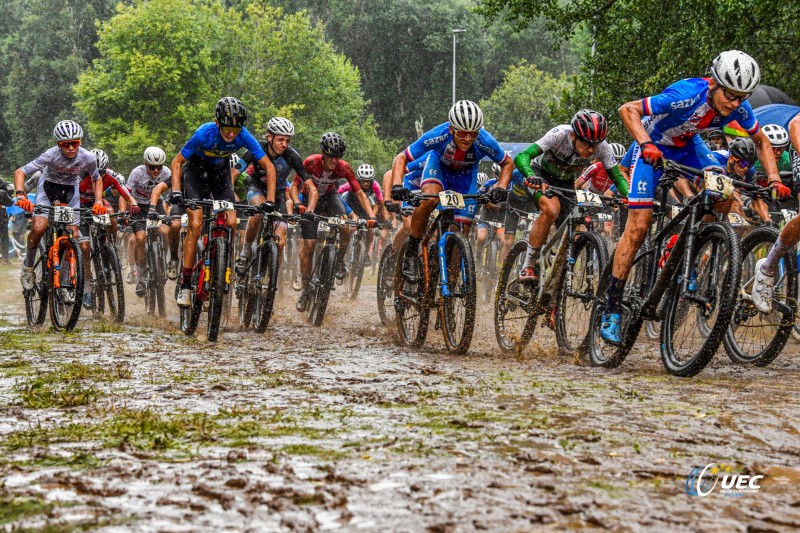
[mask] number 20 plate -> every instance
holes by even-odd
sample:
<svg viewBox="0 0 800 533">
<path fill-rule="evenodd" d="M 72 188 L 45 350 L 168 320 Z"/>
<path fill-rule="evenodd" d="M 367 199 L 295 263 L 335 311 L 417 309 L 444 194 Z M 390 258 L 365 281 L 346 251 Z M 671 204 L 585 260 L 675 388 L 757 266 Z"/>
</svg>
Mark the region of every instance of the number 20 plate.
<svg viewBox="0 0 800 533">
<path fill-rule="evenodd" d="M 465 206 L 465 202 L 462 194 L 454 191 L 440 191 L 439 194 L 440 203 L 442 207 L 449 208 L 463 209 Z"/>
</svg>

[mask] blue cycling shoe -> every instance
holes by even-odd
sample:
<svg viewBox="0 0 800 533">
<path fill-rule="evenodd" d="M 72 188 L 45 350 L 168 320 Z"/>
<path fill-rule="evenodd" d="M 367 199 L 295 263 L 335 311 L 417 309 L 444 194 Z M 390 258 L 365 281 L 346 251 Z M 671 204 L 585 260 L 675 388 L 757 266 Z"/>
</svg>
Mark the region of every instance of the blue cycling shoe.
<svg viewBox="0 0 800 533">
<path fill-rule="evenodd" d="M 621 344 L 621 318 L 620 314 L 613 313 L 615 314 L 606 314 L 602 315 L 601 336 L 606 342 L 613 344 Z"/>
</svg>

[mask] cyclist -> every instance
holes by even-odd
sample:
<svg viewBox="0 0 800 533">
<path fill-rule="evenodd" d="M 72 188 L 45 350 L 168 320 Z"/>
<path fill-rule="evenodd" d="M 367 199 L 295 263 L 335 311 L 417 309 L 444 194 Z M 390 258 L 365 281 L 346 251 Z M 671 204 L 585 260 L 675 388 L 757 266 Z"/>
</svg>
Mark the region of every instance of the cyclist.
<svg viewBox="0 0 800 533">
<path fill-rule="evenodd" d="M 515 164 L 526 179 L 526 185 L 532 192 L 540 214 L 532 226 L 528 242 L 528 251 L 519 277 L 519 281 L 532 282 L 538 278 L 538 259 L 551 227 L 559 218 L 561 211 L 560 200 L 556 197 L 548 198 L 541 193 L 544 184 L 560 187 L 573 188 L 577 174 L 590 165 L 593 159 L 599 159 L 624 198 L 628 192 L 628 183 L 620 170 L 609 143 L 605 141 L 609 126 L 604 116 L 598 112 L 590 109 L 582 109 L 575 114 L 570 123 L 557 126 L 515 157 Z"/>
<path fill-rule="evenodd" d="M 726 137 L 722 129 L 712 129 L 708 134 L 708 140 L 714 147 L 709 147 L 712 151 L 723 150 L 728 149 L 728 142 Z"/>
<path fill-rule="evenodd" d="M 776 124 L 768 124 L 761 127 L 770 142 L 779 172 L 792 172 L 792 158 L 789 152 L 789 135 L 785 128 Z M 765 172 L 760 162 L 756 162 L 755 169 L 756 173 L 759 177 Z M 793 186 L 791 178 L 782 178 L 786 186 L 791 187 Z"/>
<path fill-rule="evenodd" d="M 41 170 L 35 204 L 49 206 L 57 201 L 74 209 L 79 207 L 79 196 L 76 192 L 81 179 L 88 174 L 93 182 L 94 201 L 92 211 L 96 215 L 107 214 L 107 209 L 102 201 L 103 190 L 95 156 L 90 152 L 81 146 L 83 131 L 80 125 L 71 120 L 63 120 L 56 125 L 52 133 L 58 145 L 44 152 L 32 161 L 15 171 L 14 180 L 18 206 L 24 210 L 33 212 L 33 205 L 26 196 L 24 188 L 26 178 Z M 47 214 L 38 214 L 33 217 L 32 225 L 27 242 L 27 251 L 21 274 L 21 281 L 24 291 L 33 289 L 35 281 L 33 269 L 36 249 L 48 226 L 49 219 Z M 76 241 L 79 237 L 80 213 L 76 210 L 70 228 Z"/>
<path fill-rule="evenodd" d="M 368 164 L 362 164 L 356 169 L 356 174 L 360 189 L 367 197 L 372 209 L 369 213 L 365 212 L 361 206 L 360 203 L 349 182 L 340 186 L 337 191 L 341 197 L 346 206 L 349 206 L 358 218 L 366 220 L 372 218 L 384 223 L 388 218 L 388 213 L 384 205 L 384 197 L 380 186 L 374 178 L 375 174 L 375 168 Z M 367 238 L 367 260 L 371 259 L 371 251 L 374 238 L 374 233 L 370 231 Z"/>
<path fill-rule="evenodd" d="M 142 207 L 141 211 L 137 213 L 131 213 L 131 226 L 134 233 L 135 244 L 134 253 L 134 276 L 137 296 L 144 297 L 146 278 L 148 274 L 145 262 L 145 247 L 147 239 L 146 226 L 146 219 L 152 214 L 156 215 L 152 218 L 157 220 L 159 214 L 165 215 L 161 202 L 152 202 L 151 199 L 154 188 L 159 184 L 171 179 L 171 170 L 164 165 L 166 159 L 166 154 L 160 147 L 150 146 L 143 153 L 144 164 L 139 165 L 132 170 L 127 181 L 127 188 L 133 197 Z M 177 249 L 172 250 L 172 242 L 169 238 L 171 252 L 168 273 L 174 280 L 177 269 Z M 179 228 L 179 221 L 172 221 L 175 225 Z"/>
<path fill-rule="evenodd" d="M 503 223 L 505 216 L 505 204 L 498 205 L 493 203 L 489 203 L 481 207 L 476 217 L 476 233 L 475 256 L 479 261 L 482 257 L 483 249 L 488 238 L 491 232 L 495 231 L 499 240 L 503 243 L 504 237 L 504 228 L 494 228 L 488 222 L 499 223 Z M 484 173 L 478 173 L 477 184 L 478 182 L 478 192 L 482 194 L 488 194 L 497 184 L 497 178 L 493 178 L 489 179 L 488 175 Z"/>
<path fill-rule="evenodd" d="M 507 187 L 510 179 L 513 165 L 510 159 L 491 134 L 483 128 L 484 121 L 483 112 L 477 104 L 468 100 L 462 100 L 455 103 L 449 111 L 449 120 L 428 131 L 394 158 L 392 170 L 392 199 L 400 201 L 410 197 L 411 191 L 403 185 L 403 179 L 407 172 L 407 166 L 416 160 L 424 160 L 420 183 L 423 194 L 437 194 L 446 189 L 465 194 L 474 194 L 477 190 L 478 164 L 485 155 L 501 166 L 501 172 L 498 184 L 490 193 L 491 201 L 496 204 L 504 202 L 508 195 Z M 419 276 L 416 257 L 419 252 L 419 243 L 426 229 L 430 215 L 439 203 L 434 199 L 428 199 L 421 202 L 412 215 L 407 248 L 403 263 L 403 275 L 410 280 L 417 280 Z M 456 211 L 455 221 L 464 223 L 464 233 L 468 235 L 474 215 L 474 205 Z"/>
<path fill-rule="evenodd" d="M 780 260 L 786 252 L 800 241 L 800 217 L 795 217 L 783 228 L 778 238 L 771 248 L 766 258 L 760 259 L 755 266 L 755 277 L 751 293 L 755 307 L 764 314 L 772 311 L 772 300 L 774 284 L 774 277 L 777 271 Z M 789 135 L 791 144 L 796 152 L 800 147 L 800 113 L 789 122 Z M 795 178 L 800 172 L 800 162 L 795 154 L 794 163 Z"/>
<path fill-rule="evenodd" d="M 171 162 L 172 183 L 169 200 L 172 205 L 183 206 L 184 202 L 183 189 L 186 195 L 185 200 L 201 200 L 210 198 L 231 202 L 235 201 L 229 164 L 229 156 L 243 147 L 248 148 L 267 176 L 266 211 L 274 210 L 276 181 L 275 168 L 258 142 L 244 126 L 247 120 L 247 109 L 237 98 L 226 96 L 219 100 L 215 109 L 215 121 L 201 125 Z M 184 243 L 184 259 L 179 291 L 175 300 L 179 306 L 186 307 L 190 304 L 190 285 L 198 239 L 202 229 L 202 209 L 187 209 L 188 219 L 187 234 Z M 228 210 L 227 215 L 227 224 L 234 232 L 236 227 L 235 210 Z M 185 181 L 183 166 L 185 162 Z"/>
<path fill-rule="evenodd" d="M 661 173 L 656 168 L 661 160 L 665 157 L 696 168 L 715 166 L 718 162 L 697 133 L 722 127 L 734 120 L 754 139 L 759 157 L 778 196 L 785 197 L 791 192 L 781 183 L 769 142 L 759 125 L 747 99 L 760 83 L 760 68 L 752 57 L 738 50 L 721 52 L 713 61 L 710 69 L 711 77 L 685 79 L 672 84 L 663 93 L 624 104 L 620 109 L 621 118 L 636 143 L 631 166 L 632 183 L 629 198 L 629 219 L 615 253 L 612 274 L 606 296 L 606 305 L 602 319 L 601 336 L 605 341 L 616 344 L 620 343 L 620 306 L 624 285 L 636 253 L 645 239 L 651 221 L 655 188 Z"/>
<path fill-rule="evenodd" d="M 90 151 L 96 159 L 98 171 L 101 179 L 103 192 L 109 188 L 113 188 L 126 198 L 130 204 L 130 214 L 138 213 L 139 209 L 137 202 L 130 195 L 117 179 L 121 176 L 108 168 L 108 156 L 103 150 L 95 149 Z M 84 257 L 84 278 L 87 280 L 91 279 L 91 267 L 90 256 L 91 248 L 89 220 L 82 219 L 79 228 L 79 244 Z M 79 186 L 80 208 L 90 207 L 94 198 L 94 183 L 88 175 L 81 180 Z M 83 305 L 85 309 L 93 309 L 93 292 L 91 284 L 87 283 L 84 290 Z M 116 220 L 111 218 L 110 234 L 115 238 L 117 227 Z M 112 208 L 107 200 L 102 201 L 108 209 Z"/>
<path fill-rule="evenodd" d="M 295 133 L 294 125 L 289 119 L 282 117 L 273 117 L 268 122 L 264 141 L 258 142 L 275 168 L 276 176 L 275 204 L 278 211 L 283 214 L 290 214 L 286 202 L 286 191 L 289 176 L 293 171 L 305 181 L 311 178 L 304 169 L 302 156 L 289 144 Z M 263 168 L 254 165 L 253 172 L 247 181 L 246 194 L 248 203 L 255 206 L 262 205 L 267 199 L 268 178 Z M 258 214 L 248 218 L 245 240 L 236 262 L 236 272 L 242 275 L 249 259 L 253 242 L 257 236 L 263 220 L 263 214 Z M 253 154 L 247 150 L 232 171 L 234 179 L 256 161 Z M 281 222 L 274 227 L 279 251 L 278 258 L 282 257 L 283 249 L 286 239 L 287 223 Z"/>
<path fill-rule="evenodd" d="M 586 189 L 596 194 L 610 196 L 617 193 L 617 188 L 613 181 L 609 176 L 602 162 L 598 160 L 593 163 L 586 168 L 575 181 L 575 189 Z M 613 156 L 619 165 L 619 169 L 628 184 L 630 179 L 626 168 L 624 168 L 622 162 L 626 153 L 626 148 L 621 143 L 610 143 Z"/>
<path fill-rule="evenodd" d="M 321 153 L 309 156 L 303 163 L 306 171 L 305 178 L 300 174 L 296 175 L 289 190 L 291 198 L 300 213 L 313 213 L 330 217 L 345 216 L 346 211 L 342 201 L 337 192 L 337 181 L 342 178 L 349 183 L 365 213 L 372 213 L 372 208 L 366 195 L 362 190 L 349 163 L 342 159 L 346 149 L 345 140 L 336 132 L 325 132 L 321 138 L 320 143 Z M 302 221 L 301 226 L 302 244 L 300 252 L 300 267 L 302 279 L 302 292 L 295 307 L 302 313 L 307 306 L 309 294 L 309 280 L 311 276 L 313 254 L 316 244 L 318 224 L 313 221 Z M 341 231 L 342 238 L 336 261 L 337 266 L 336 279 L 343 280 L 346 274 L 343 257 L 348 247 L 351 233 L 349 227 L 343 227 Z M 301 203 L 299 193 L 302 188 L 304 198 Z"/>
</svg>

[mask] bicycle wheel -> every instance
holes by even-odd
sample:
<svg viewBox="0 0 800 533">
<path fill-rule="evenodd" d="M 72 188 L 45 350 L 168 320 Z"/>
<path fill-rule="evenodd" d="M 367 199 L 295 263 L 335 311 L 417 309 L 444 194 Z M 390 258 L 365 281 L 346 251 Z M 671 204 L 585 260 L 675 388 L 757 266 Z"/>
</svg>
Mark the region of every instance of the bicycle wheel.
<svg viewBox="0 0 800 533">
<path fill-rule="evenodd" d="M 258 333 L 263 333 L 267 328 L 273 312 L 274 301 L 278 283 L 278 248 L 274 241 L 270 240 L 262 244 L 260 272 L 260 278 L 254 287 L 255 295 L 252 313 L 254 330 Z"/>
<path fill-rule="evenodd" d="M 105 285 L 104 278 L 105 274 L 102 255 L 93 245 L 90 254 L 90 267 L 91 279 L 89 280 L 90 286 L 93 290 L 93 313 L 98 314 L 103 314 L 105 310 L 105 296 L 104 289 Z"/>
<path fill-rule="evenodd" d="M 104 268 L 103 285 L 102 289 L 98 287 L 95 298 L 100 297 L 103 293 L 108 303 L 109 311 L 111 315 L 116 322 L 123 322 L 125 318 L 125 303 L 124 284 L 121 272 L 120 264 L 114 244 L 110 241 L 103 244 L 101 249 L 102 261 Z"/>
<path fill-rule="evenodd" d="M 600 273 L 604 271 L 608 262 L 608 253 L 603 239 L 598 234 L 579 232 L 574 237 L 572 256 L 564 267 L 556 294 L 556 335 L 560 352 L 567 354 L 577 353 L 585 354 L 589 335 L 590 320 Z"/>
<path fill-rule="evenodd" d="M 147 281 L 145 285 L 145 292 L 144 297 L 146 313 L 151 316 L 155 313 L 156 305 L 156 298 L 155 281 L 153 277 L 156 270 L 156 261 L 153 248 L 156 244 L 148 239 L 145 245 L 145 263 L 147 271 Z M 140 276 L 141 276 L 146 274 L 140 272 Z"/>
<path fill-rule="evenodd" d="M 536 310 L 538 302 L 538 286 L 528 283 L 519 283 L 518 276 L 524 263 L 528 245 L 526 241 L 522 240 L 516 243 L 511 249 L 502 267 L 496 288 L 494 320 L 495 333 L 498 344 L 502 351 L 506 353 L 520 353 L 528 345 L 536 326 Z"/>
<path fill-rule="evenodd" d="M 44 321 L 48 306 L 49 293 L 51 285 L 50 275 L 52 274 L 46 266 L 47 254 L 43 241 L 34 252 L 35 253 L 34 266 L 34 287 L 30 290 L 23 290 L 23 294 L 25 302 L 26 315 L 27 323 L 32 326 L 41 325 Z"/>
<path fill-rule="evenodd" d="M 150 272 L 150 284 L 153 288 L 155 300 L 158 311 L 159 317 L 166 317 L 165 287 L 166 283 L 166 259 L 163 244 L 160 239 L 154 243 L 153 253 L 154 261 L 156 268 Z"/>
<path fill-rule="evenodd" d="M 645 241 L 634 262 L 624 289 L 622 300 L 621 312 L 623 324 L 628 323 L 623 335 L 622 343 L 617 346 L 607 344 L 602 338 L 600 334 L 602 319 L 606 302 L 606 292 L 610 282 L 613 265 L 613 253 L 606 266 L 597 287 L 596 297 L 590 320 L 590 331 L 587 343 L 589 361 L 592 366 L 608 368 L 616 368 L 622 363 L 633 347 L 643 324 L 642 318 L 630 319 L 631 306 L 640 306 L 646 295 L 646 278 L 652 267 L 653 255 L 649 243 Z"/>
<path fill-rule="evenodd" d="M 76 242 L 72 237 L 60 240 L 58 254 L 60 261 L 60 267 L 53 275 L 60 275 L 60 288 L 51 287 L 50 298 L 51 321 L 56 330 L 72 331 L 77 323 L 81 311 L 84 288 L 83 265 L 83 255 Z"/>
<path fill-rule="evenodd" d="M 763 226 L 755 229 L 744 238 L 741 244 L 743 261 L 741 289 L 738 293 L 732 318 L 723 342 L 728 355 L 735 363 L 765 366 L 774 360 L 783 349 L 795 325 L 794 316 L 796 311 L 798 291 L 797 268 L 797 258 L 794 250 L 789 250 L 781 260 L 780 274 L 776 280 L 773 295 L 773 311 L 768 314 L 761 313 L 755 307 L 750 296 L 755 275 L 755 263 L 760 259 L 766 257 L 773 243 L 777 240 L 779 233 L 777 229 Z"/>
<path fill-rule="evenodd" d="M 395 256 L 391 246 L 386 246 L 381 255 L 378 270 L 376 293 L 379 316 L 382 324 L 387 325 L 395 321 L 395 312 L 393 303 L 394 297 L 394 278 Z"/>
<path fill-rule="evenodd" d="M 195 269 L 192 273 L 192 279 L 190 293 L 190 305 L 187 307 L 179 307 L 180 322 L 181 330 L 188 336 L 193 335 L 197 328 L 202 310 L 202 302 L 197 296 L 197 287 L 199 283 L 199 269 Z M 180 287 L 180 283 L 177 283 L 175 290 L 176 297 Z"/>
<path fill-rule="evenodd" d="M 680 279 L 682 268 L 677 270 L 667 291 L 665 313 L 661 331 L 661 355 L 665 367 L 670 374 L 681 377 L 691 377 L 702 371 L 711 359 L 722 341 L 730 323 L 739 287 L 742 260 L 740 242 L 729 225 L 715 223 L 702 228 L 695 241 L 693 249 L 683 252 L 691 254 L 691 278 L 688 292 L 682 295 Z M 701 320 L 707 327 L 710 334 L 706 335 L 696 324 Z"/>
<path fill-rule="evenodd" d="M 235 290 L 238 301 L 238 307 L 239 321 L 245 330 L 248 329 L 251 323 L 253 306 L 256 288 L 255 283 L 258 259 L 257 250 L 255 257 L 250 259 L 247 266 L 247 270 L 243 276 L 237 276 Z"/>
<path fill-rule="evenodd" d="M 312 282 L 314 285 L 310 305 L 309 321 L 315 326 L 321 326 L 323 321 L 329 298 L 330 292 L 334 283 L 334 273 L 336 258 L 336 251 L 334 246 L 330 245 L 326 245 L 320 254 L 312 276 Z"/>
<path fill-rule="evenodd" d="M 467 239 L 459 233 L 451 233 L 445 236 L 445 255 L 447 259 L 449 270 L 449 295 L 440 294 L 439 305 L 440 318 L 443 330 L 446 347 L 449 352 L 457 355 L 464 354 L 469 348 L 474 330 L 476 303 L 476 284 L 474 260 L 471 247 Z"/>
<path fill-rule="evenodd" d="M 421 275 L 421 279 L 416 282 L 408 282 L 403 275 L 403 260 L 408 243 L 406 240 L 396 255 L 394 274 L 394 302 L 395 318 L 400 339 L 403 345 L 415 348 L 421 347 L 424 343 L 427 333 L 430 316 L 429 298 L 427 293 L 425 277 L 425 266 L 422 256 L 417 256 L 417 270 Z M 435 271 L 431 268 L 427 274 L 431 275 Z M 428 284 L 436 283 L 434 280 L 428 279 Z"/>
<path fill-rule="evenodd" d="M 488 243 L 484 246 L 485 250 L 484 262 L 481 268 L 483 273 L 481 283 L 481 301 L 486 302 L 491 300 L 495 293 L 498 267 L 497 263 L 499 255 L 498 240 L 494 238 L 490 238 Z"/>
<path fill-rule="evenodd" d="M 209 301 L 207 335 L 209 341 L 217 341 L 222 315 L 225 294 L 224 290 L 228 271 L 228 244 L 227 240 L 221 237 L 217 237 L 211 240 L 211 245 L 212 266 L 210 274 Z"/>
<path fill-rule="evenodd" d="M 355 243 L 353 253 L 353 261 L 348 279 L 347 293 L 351 300 L 355 300 L 357 298 L 362 282 L 365 267 L 366 257 L 366 244 L 360 239 Z"/>
</svg>

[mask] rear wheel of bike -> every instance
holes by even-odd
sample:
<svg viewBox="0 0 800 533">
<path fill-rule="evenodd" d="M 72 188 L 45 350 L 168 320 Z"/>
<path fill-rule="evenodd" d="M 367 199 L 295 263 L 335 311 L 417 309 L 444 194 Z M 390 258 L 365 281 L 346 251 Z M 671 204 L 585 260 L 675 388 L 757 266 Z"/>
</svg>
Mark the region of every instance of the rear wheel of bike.
<svg viewBox="0 0 800 533">
<path fill-rule="evenodd" d="M 155 243 L 149 240 L 146 244 L 146 257 L 145 259 L 147 272 L 140 272 L 140 278 L 146 275 L 148 280 L 146 284 L 144 299 L 145 303 L 146 313 L 151 316 L 155 313 L 156 305 L 156 294 L 154 274 L 156 269 L 155 253 L 154 252 Z"/>
<path fill-rule="evenodd" d="M 93 312 L 97 314 L 103 314 L 105 310 L 105 297 L 104 290 L 106 282 L 104 278 L 105 276 L 103 260 L 100 250 L 93 248 L 90 254 L 91 276 L 89 283 L 93 291 Z"/>
<path fill-rule="evenodd" d="M 740 290 L 735 304 L 732 318 L 723 342 L 728 355 L 735 363 L 764 366 L 773 361 L 783 349 L 795 325 L 794 320 L 797 304 L 798 291 L 797 258 L 794 250 L 789 250 L 781 260 L 781 267 L 775 281 L 773 296 L 773 308 L 770 314 L 760 313 L 753 304 L 750 296 L 755 275 L 755 265 L 758 260 L 766 257 L 771 247 L 780 234 L 776 229 L 763 226 L 755 229 L 744 238 L 741 245 L 743 261 Z"/>
<path fill-rule="evenodd" d="M 61 289 L 51 288 L 50 295 L 51 320 L 55 329 L 71 331 L 77 323 L 80 314 L 84 289 L 83 264 L 83 256 L 74 238 L 62 239 L 58 251 L 60 262 L 60 270 L 53 273 L 60 276 Z"/>
<path fill-rule="evenodd" d="M 379 316 L 382 324 L 387 325 L 395 322 L 395 312 L 393 303 L 394 299 L 394 285 L 395 255 L 391 246 L 386 245 L 381 255 L 378 270 L 376 293 Z"/>
<path fill-rule="evenodd" d="M 426 275 L 424 262 L 421 256 L 417 256 L 417 271 L 420 275 L 420 280 L 415 282 L 408 282 L 403 275 L 403 260 L 408 244 L 406 240 L 396 255 L 394 274 L 394 304 L 395 318 L 401 342 L 408 347 L 418 348 L 423 345 L 427 334 L 430 316 L 429 298 L 426 292 Z M 432 284 L 436 281 L 428 279 L 428 283 Z M 431 267 L 429 274 L 434 272 Z"/>
<path fill-rule="evenodd" d="M 101 251 L 105 274 L 103 278 L 104 287 L 102 289 L 98 288 L 94 297 L 102 299 L 103 293 L 108 303 L 109 311 L 111 315 L 116 322 L 123 322 L 125 318 L 125 306 L 124 283 L 121 273 L 121 269 L 115 246 L 111 242 L 107 242 L 102 245 Z"/>
<path fill-rule="evenodd" d="M 693 250 L 685 250 L 692 258 L 690 287 L 696 287 L 682 295 L 680 279 L 683 263 L 674 276 L 666 295 L 667 301 L 661 331 L 661 350 L 662 360 L 669 374 L 681 377 L 691 377 L 702 371 L 711 359 L 722 341 L 731 319 L 739 287 L 742 258 L 739 240 L 729 225 L 713 223 L 703 228 L 696 238 Z M 701 321 L 704 327 L 697 327 Z"/>
<path fill-rule="evenodd" d="M 353 260 L 348 278 L 347 293 L 351 300 L 356 300 L 361 286 L 364 273 L 366 258 L 366 243 L 360 239 L 354 243 Z"/>
<path fill-rule="evenodd" d="M 566 354 L 578 353 L 586 354 L 591 319 L 591 315 L 600 274 L 604 271 L 608 262 L 608 253 L 603 239 L 595 233 L 580 232 L 575 235 L 572 256 L 569 261 L 572 265 L 566 264 L 556 293 L 556 333 L 559 349 Z M 571 287 L 567 287 L 566 275 L 571 274 Z"/>
<path fill-rule="evenodd" d="M 23 291 L 24 296 L 27 322 L 30 326 L 41 325 L 44 321 L 48 306 L 49 293 L 51 286 L 50 276 L 51 272 L 46 268 L 47 254 L 43 241 L 35 251 L 34 268 L 34 286 L 31 290 Z"/>
<path fill-rule="evenodd" d="M 523 240 L 516 243 L 511 249 L 502 267 L 498 281 L 495 298 L 494 326 L 497 342 L 502 351 L 506 353 L 518 353 L 525 349 L 533 334 L 536 324 L 536 310 L 538 302 L 538 285 L 531 283 L 519 283 L 518 276 L 524 263 L 527 252 L 527 242 Z"/>
<path fill-rule="evenodd" d="M 314 287 L 311 296 L 309 320 L 314 326 L 321 326 L 322 324 L 328 303 L 330 292 L 334 283 L 334 274 L 336 259 L 336 251 L 334 246 L 330 245 L 325 245 L 320 254 L 312 276 L 312 280 Z"/>
<path fill-rule="evenodd" d="M 633 319 L 629 317 L 632 305 L 641 305 L 645 297 L 647 275 L 650 271 L 654 255 L 646 241 L 635 259 L 624 289 L 621 308 L 622 324 L 629 322 L 627 328 L 623 333 L 622 343 L 618 346 L 611 345 L 601 338 L 600 332 L 606 301 L 606 292 L 610 282 L 613 265 L 613 254 L 606 265 L 597 288 L 596 297 L 590 320 L 590 331 L 587 345 L 590 365 L 608 368 L 615 368 L 623 362 L 633 347 L 643 323 L 641 318 Z"/>
<path fill-rule="evenodd" d="M 498 268 L 497 264 L 499 257 L 499 240 L 491 237 L 485 247 L 485 253 L 484 262 L 481 268 L 483 274 L 481 282 L 481 301 L 485 302 L 489 301 L 493 298 L 496 291 L 496 284 Z"/>
<path fill-rule="evenodd" d="M 215 237 L 211 242 L 212 265 L 210 276 L 208 322 L 207 336 L 209 341 L 216 341 L 219 333 L 225 295 L 224 290 L 228 268 L 228 244 L 227 240 L 221 237 Z"/>
<path fill-rule="evenodd" d="M 268 326 L 271 317 L 273 313 L 274 299 L 277 291 L 278 279 L 278 248 L 274 241 L 270 240 L 262 244 L 261 259 L 261 266 L 260 279 L 257 285 L 254 284 L 254 304 L 252 309 L 254 330 L 258 333 L 263 333 Z"/>
<path fill-rule="evenodd" d="M 257 256 L 253 259 L 250 258 L 246 273 L 242 276 L 237 275 L 235 289 L 238 301 L 239 322 L 245 330 L 249 328 L 252 318 L 252 312 L 256 288 L 254 280 L 256 276 L 257 262 Z"/>
<path fill-rule="evenodd" d="M 180 321 L 181 330 L 188 336 L 193 335 L 197 328 L 202 310 L 202 302 L 197 296 L 197 289 L 199 282 L 199 269 L 195 269 L 192 273 L 190 291 L 190 305 L 187 307 L 179 307 Z M 176 297 L 180 287 L 180 280 L 176 285 Z"/>
<path fill-rule="evenodd" d="M 473 254 L 468 241 L 462 234 L 452 233 L 446 236 L 445 251 L 449 269 L 449 296 L 440 295 L 439 306 L 440 318 L 443 330 L 446 347 L 450 353 L 459 355 L 465 353 L 469 348 L 474 329 L 476 306 L 476 278 Z"/>
</svg>

